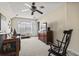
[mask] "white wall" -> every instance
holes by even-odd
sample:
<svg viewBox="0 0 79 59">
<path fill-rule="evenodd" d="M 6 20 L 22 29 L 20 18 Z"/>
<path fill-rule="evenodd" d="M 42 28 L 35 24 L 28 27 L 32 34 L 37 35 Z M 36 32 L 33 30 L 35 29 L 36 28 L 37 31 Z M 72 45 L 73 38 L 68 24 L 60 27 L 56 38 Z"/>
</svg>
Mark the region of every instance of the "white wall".
<svg viewBox="0 0 79 59">
<path fill-rule="evenodd" d="M 6 32 L 7 25 L 6 24 L 6 20 L 7 22 L 5 15 L 4 17 L 1 13 L 1 32 Z"/>
<path fill-rule="evenodd" d="M 8 3 L 4 2 L 0 2 L 0 13 L 2 13 L 6 18 L 6 28 L 4 28 L 7 33 L 11 32 L 10 31 L 10 29 L 8 25 L 8 24 L 10 20 L 10 18 L 12 18 L 14 13 L 12 13 L 12 11 Z M 3 23 L 3 25 L 4 25 L 4 24 Z"/>
<path fill-rule="evenodd" d="M 67 21 L 66 25 L 67 23 L 67 28 L 73 28 L 74 31 L 73 32 L 70 45 L 69 48 L 73 51 L 77 53 L 78 53 L 79 56 L 79 45 L 78 47 L 79 43 L 79 3 L 67 3 Z"/>
<path fill-rule="evenodd" d="M 59 35 L 59 34 L 61 34 L 62 30 L 64 30 L 65 27 L 65 21 L 66 21 L 66 3 L 65 3 L 58 8 L 52 11 L 51 11 L 47 15 L 44 15 L 43 17 L 40 18 L 40 20 L 39 20 L 40 22 L 46 22 L 47 21 L 48 26 L 50 26 L 53 31 L 54 31 L 54 38 L 57 39 L 58 37 L 60 37 L 59 39 L 61 38 Z M 57 35 L 58 34 L 58 35 Z M 62 35 L 61 35 L 62 36 Z M 55 37 L 56 36 L 56 37 Z"/>
<path fill-rule="evenodd" d="M 73 29 L 73 31 L 70 44 L 68 49 L 69 49 L 78 54 L 79 54 L 79 45 L 78 47 L 79 43 L 79 3 L 64 3 L 62 6 L 55 10 L 51 12 L 50 12 L 45 16 L 41 17 L 39 21 L 42 22 L 46 22 L 47 20 L 48 26 L 52 27 L 51 28 L 54 32 L 54 41 L 57 39 L 61 39 L 63 34 L 63 30 L 66 29 Z"/>
</svg>

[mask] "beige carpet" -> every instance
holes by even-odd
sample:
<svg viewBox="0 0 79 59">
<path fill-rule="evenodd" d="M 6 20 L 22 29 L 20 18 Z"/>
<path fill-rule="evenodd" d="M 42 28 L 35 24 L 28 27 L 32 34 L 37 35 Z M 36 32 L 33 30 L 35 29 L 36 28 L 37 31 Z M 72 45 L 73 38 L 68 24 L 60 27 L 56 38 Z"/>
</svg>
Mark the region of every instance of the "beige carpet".
<svg viewBox="0 0 79 59">
<path fill-rule="evenodd" d="M 37 37 L 30 37 L 32 38 L 22 39 L 21 40 L 21 45 L 20 56 L 48 56 L 48 50 L 50 47 L 41 41 L 37 39 L 39 38 Z"/>
</svg>

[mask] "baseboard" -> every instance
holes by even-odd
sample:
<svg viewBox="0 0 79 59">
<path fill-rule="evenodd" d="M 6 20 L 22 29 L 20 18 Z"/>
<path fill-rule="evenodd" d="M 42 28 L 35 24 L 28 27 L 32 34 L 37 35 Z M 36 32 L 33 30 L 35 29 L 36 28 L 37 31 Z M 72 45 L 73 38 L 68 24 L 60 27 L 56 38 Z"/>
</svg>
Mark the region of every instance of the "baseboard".
<svg viewBox="0 0 79 59">
<path fill-rule="evenodd" d="M 68 49 L 67 52 L 69 55 L 70 56 L 79 56 L 79 53 L 71 49 Z"/>
</svg>

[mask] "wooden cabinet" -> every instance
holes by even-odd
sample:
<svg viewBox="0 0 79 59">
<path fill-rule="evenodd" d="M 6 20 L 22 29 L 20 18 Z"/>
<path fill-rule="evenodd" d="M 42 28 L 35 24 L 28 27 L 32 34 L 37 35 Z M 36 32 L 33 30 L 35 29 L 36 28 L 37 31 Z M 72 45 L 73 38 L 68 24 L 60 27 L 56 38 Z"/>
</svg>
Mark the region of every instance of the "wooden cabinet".
<svg viewBox="0 0 79 59">
<path fill-rule="evenodd" d="M 5 56 L 18 56 L 19 55 L 20 47 L 20 39 L 19 38 L 13 39 L 14 38 L 10 39 L 5 39 L 3 42 L 2 46 L 2 50 L 0 51 L 0 55 Z"/>
<path fill-rule="evenodd" d="M 46 43 L 47 43 L 47 34 L 45 33 L 38 33 L 38 39 Z"/>
<path fill-rule="evenodd" d="M 38 30 L 39 28 L 38 33 L 38 39 L 47 44 L 50 42 L 53 43 L 53 32 L 50 28 L 50 27 L 47 26 L 47 22 L 43 22 L 45 23 L 39 23 L 37 24 L 41 26 L 37 26 L 39 27 Z"/>
<path fill-rule="evenodd" d="M 47 43 L 49 43 L 49 42 L 53 43 L 53 31 L 47 31 Z"/>
<path fill-rule="evenodd" d="M 48 32 L 38 33 L 38 39 L 47 44 L 50 42 L 53 43 L 53 31 L 46 31 Z"/>
</svg>

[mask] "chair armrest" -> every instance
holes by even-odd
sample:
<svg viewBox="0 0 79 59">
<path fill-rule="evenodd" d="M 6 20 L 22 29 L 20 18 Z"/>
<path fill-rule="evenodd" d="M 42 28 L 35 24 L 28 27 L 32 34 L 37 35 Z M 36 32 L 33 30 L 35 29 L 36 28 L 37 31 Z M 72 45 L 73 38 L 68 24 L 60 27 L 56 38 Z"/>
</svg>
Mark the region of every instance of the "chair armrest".
<svg viewBox="0 0 79 59">
<path fill-rule="evenodd" d="M 62 43 L 66 43 L 59 40 L 57 40 L 58 44 L 59 42 Z"/>
<path fill-rule="evenodd" d="M 53 44 L 54 47 L 59 48 L 61 48 L 57 45 Z"/>
<path fill-rule="evenodd" d="M 51 49 L 52 47 L 53 46 L 59 48 L 59 46 L 57 46 L 57 45 L 50 42 L 49 42 Z"/>
</svg>

